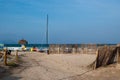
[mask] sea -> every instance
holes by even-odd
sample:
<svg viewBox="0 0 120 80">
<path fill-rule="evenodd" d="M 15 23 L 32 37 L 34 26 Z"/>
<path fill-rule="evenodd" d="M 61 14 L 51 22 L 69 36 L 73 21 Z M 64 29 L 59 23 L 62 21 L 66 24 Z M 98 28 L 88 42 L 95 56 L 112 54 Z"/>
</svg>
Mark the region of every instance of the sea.
<svg viewBox="0 0 120 80">
<path fill-rule="evenodd" d="M 47 44 L 25 44 L 25 45 L 27 48 L 36 47 L 40 49 L 41 48 L 48 48 L 50 46 Z M 4 47 L 21 47 L 23 45 L 19 44 L 4 44 Z"/>
<path fill-rule="evenodd" d="M 48 48 L 50 46 L 47 44 L 25 44 L 25 46 L 28 50 L 29 49 L 33 47 L 36 47 L 41 50 L 44 49 Z M 16 48 L 21 48 L 22 45 L 20 44 L 0 44 L 0 49 L 7 48 L 14 50 Z"/>
<path fill-rule="evenodd" d="M 26 47 L 32 47 L 43 48 L 47 48 L 50 47 L 48 46 L 52 44 L 50 44 L 25 44 Z M 4 47 L 21 47 L 21 44 L 4 44 Z M 96 44 L 97 46 L 101 46 L 108 45 L 108 46 L 113 45 L 117 45 L 115 44 Z M 76 44 L 80 47 L 82 44 Z M 76 45 L 74 44 L 68 44 L 69 45 Z M 63 45 L 65 44 L 61 44 L 59 45 Z M 67 45 L 67 44 L 66 44 L 66 45 Z"/>
<path fill-rule="evenodd" d="M 43 49 L 50 48 L 48 47 L 52 44 L 27 44 L 25 45 L 27 49 L 29 49 L 33 47 L 36 47 L 41 50 Z M 0 48 L 6 47 L 9 48 L 15 48 L 18 47 L 19 48 L 23 45 L 19 44 L 0 44 Z M 113 45 L 117 45 L 115 44 L 96 44 L 97 46 L 101 46 L 108 45 L 108 46 Z M 81 47 L 82 44 L 77 44 L 79 48 L 80 47 Z M 67 44 L 70 45 L 76 45 L 74 44 Z M 62 45 L 64 44 L 59 44 Z M 65 45 L 67 45 L 66 43 Z"/>
</svg>

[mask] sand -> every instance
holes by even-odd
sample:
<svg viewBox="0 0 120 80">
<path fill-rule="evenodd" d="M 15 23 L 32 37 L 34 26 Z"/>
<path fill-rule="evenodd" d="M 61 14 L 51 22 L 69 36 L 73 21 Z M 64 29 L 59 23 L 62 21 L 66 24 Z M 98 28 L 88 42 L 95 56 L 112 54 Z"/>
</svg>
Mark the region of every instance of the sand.
<svg viewBox="0 0 120 80">
<path fill-rule="evenodd" d="M 111 67 L 107 68 L 102 68 L 95 70 L 89 69 L 87 66 L 93 62 L 95 60 L 96 56 L 95 54 L 52 54 L 48 55 L 44 53 L 28 52 L 19 52 L 19 55 L 22 55 L 22 59 L 23 61 L 20 65 L 20 66 L 15 68 L 11 70 L 11 74 L 7 75 L 9 76 L 5 76 L 0 80 L 108 80 L 106 79 L 113 80 L 120 80 L 120 74 L 114 75 L 112 74 L 119 73 L 120 73 L 120 69 Z M 111 73 L 109 72 L 110 70 L 111 72 Z M 13 52 L 12 54 L 14 54 Z"/>
<path fill-rule="evenodd" d="M 1 80 L 6 80 L 10 79 L 15 80 L 18 78 L 20 80 L 61 80 L 67 78 L 71 76 L 78 75 L 84 73 L 89 70 L 85 67 L 88 65 L 92 62 L 94 61 L 96 56 L 92 54 L 88 55 L 89 54 L 52 54 L 48 55 L 45 53 L 40 53 L 32 52 L 34 53 L 28 52 L 19 52 L 19 55 L 23 55 L 24 53 L 24 56 L 22 56 L 22 60 L 25 61 L 21 64 L 19 65 L 21 66 L 15 69 L 13 69 L 12 73 L 13 74 L 7 77 L 5 77 Z M 13 52 L 12 54 L 14 54 Z"/>
</svg>

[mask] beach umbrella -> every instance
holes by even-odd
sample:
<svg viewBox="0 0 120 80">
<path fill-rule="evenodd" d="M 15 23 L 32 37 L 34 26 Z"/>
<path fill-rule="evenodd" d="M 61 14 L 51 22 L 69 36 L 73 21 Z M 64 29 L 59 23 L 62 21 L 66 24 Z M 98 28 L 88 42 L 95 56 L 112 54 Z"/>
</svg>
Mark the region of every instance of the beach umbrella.
<svg viewBox="0 0 120 80">
<path fill-rule="evenodd" d="M 28 41 L 23 39 L 22 39 L 18 41 L 18 44 L 22 44 L 23 45 L 28 44 Z"/>
</svg>

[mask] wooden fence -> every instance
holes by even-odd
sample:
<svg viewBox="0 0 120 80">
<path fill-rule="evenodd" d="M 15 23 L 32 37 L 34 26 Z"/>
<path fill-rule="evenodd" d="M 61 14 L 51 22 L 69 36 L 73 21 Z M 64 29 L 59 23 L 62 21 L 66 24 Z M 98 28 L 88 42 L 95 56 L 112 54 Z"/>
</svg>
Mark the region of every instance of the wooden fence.
<svg viewBox="0 0 120 80">
<path fill-rule="evenodd" d="M 10 52 L 9 54 L 7 49 L 6 49 L 0 52 L 0 62 L 4 64 L 6 66 L 15 66 L 18 61 L 18 51 L 15 52 L 15 56 L 13 55 L 9 55 L 12 53 Z"/>
<path fill-rule="evenodd" d="M 83 45 L 71 44 L 66 45 L 64 44 L 60 45 L 56 44 L 53 44 L 49 46 L 49 50 L 52 55 L 52 53 L 55 54 L 60 54 L 67 53 L 71 53 L 76 54 L 74 53 L 83 54 L 96 54 L 97 57 L 96 58 L 95 62 L 94 62 L 91 64 L 94 69 L 99 68 L 97 67 L 105 66 L 110 64 L 117 63 L 119 64 L 120 62 L 120 46 L 113 45 L 111 46 L 105 46 L 107 45 L 103 46 L 98 46 L 95 44 L 81 44 Z"/>
<path fill-rule="evenodd" d="M 119 64 L 120 62 L 120 47 L 114 46 L 102 46 L 104 47 L 99 47 L 97 51 L 96 52 L 96 57 L 97 55 L 95 62 L 93 62 L 91 66 L 93 66 L 95 70 L 97 68 L 98 68 L 102 66 L 104 66 L 115 63 Z"/>
<path fill-rule="evenodd" d="M 95 54 L 97 47 L 97 45 L 95 44 L 53 44 L 49 45 L 49 52 L 55 54 L 68 53 L 74 53 L 87 54 L 91 54 L 89 53 L 94 54 Z"/>
</svg>

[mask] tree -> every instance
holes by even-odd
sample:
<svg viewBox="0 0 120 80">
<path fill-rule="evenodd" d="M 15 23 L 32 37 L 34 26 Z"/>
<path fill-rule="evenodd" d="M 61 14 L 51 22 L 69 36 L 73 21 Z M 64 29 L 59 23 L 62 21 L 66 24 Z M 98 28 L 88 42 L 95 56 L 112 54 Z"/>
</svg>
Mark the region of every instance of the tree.
<svg viewBox="0 0 120 80">
<path fill-rule="evenodd" d="M 28 41 L 23 39 L 22 39 L 18 41 L 18 44 L 22 44 L 23 45 L 28 44 Z"/>
</svg>

